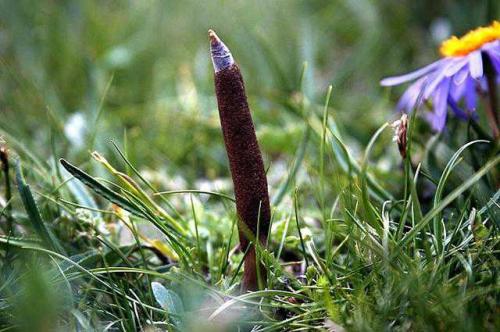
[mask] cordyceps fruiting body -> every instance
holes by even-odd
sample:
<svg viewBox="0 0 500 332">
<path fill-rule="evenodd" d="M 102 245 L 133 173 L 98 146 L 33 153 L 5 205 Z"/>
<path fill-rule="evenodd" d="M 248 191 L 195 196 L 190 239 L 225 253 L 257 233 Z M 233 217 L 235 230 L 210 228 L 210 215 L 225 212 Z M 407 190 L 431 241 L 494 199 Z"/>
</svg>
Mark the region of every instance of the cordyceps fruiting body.
<svg viewBox="0 0 500 332">
<path fill-rule="evenodd" d="M 211 53 L 215 74 L 215 89 L 223 135 L 231 172 L 236 200 L 236 204 L 239 221 L 238 225 L 241 251 L 248 250 L 244 263 L 244 272 L 242 284 L 242 290 L 257 290 L 259 286 L 258 281 L 256 252 L 254 246 L 249 247 L 250 242 L 255 243 L 257 237 L 261 245 L 265 244 L 270 222 L 270 208 L 267 181 L 262 157 L 257 140 L 253 123 L 245 91 L 242 75 L 229 50 L 214 32 L 210 30 Z M 260 280 L 265 284 L 266 276 L 263 266 L 259 264 Z"/>
</svg>

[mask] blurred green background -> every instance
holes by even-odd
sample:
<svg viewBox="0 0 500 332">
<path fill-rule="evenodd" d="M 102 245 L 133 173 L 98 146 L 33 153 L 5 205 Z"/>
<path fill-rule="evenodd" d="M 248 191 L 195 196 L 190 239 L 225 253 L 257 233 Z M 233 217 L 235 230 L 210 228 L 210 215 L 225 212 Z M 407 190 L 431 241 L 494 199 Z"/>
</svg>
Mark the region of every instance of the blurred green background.
<svg viewBox="0 0 500 332">
<path fill-rule="evenodd" d="M 392 109 L 404 86 L 390 94 L 377 84 L 382 77 L 409 71 L 436 59 L 439 42 L 453 32 L 459 34 L 478 25 L 486 24 L 490 15 L 486 1 L 376 1 L 361 0 L 341 1 L 162 1 L 158 0 L 128 1 L 51 1 L 1 0 L 0 7 L 0 128 L 8 142 L 14 138 L 44 159 L 50 160 L 52 154 L 81 163 L 89 159 L 88 152 L 96 149 L 110 157 L 111 139 L 124 146 L 131 161 L 142 169 L 154 169 L 191 184 L 199 178 L 214 179 L 228 174 L 214 95 L 207 31 L 214 28 L 231 49 L 243 71 L 260 140 L 267 164 L 272 166 L 275 160 L 289 161 L 300 142 L 304 130 L 303 113 L 320 110 L 329 84 L 333 85 L 330 116 L 334 116 L 353 147 L 363 147 L 378 126 L 395 116 Z M 302 86 L 300 78 L 304 61 L 308 64 Z"/>
</svg>

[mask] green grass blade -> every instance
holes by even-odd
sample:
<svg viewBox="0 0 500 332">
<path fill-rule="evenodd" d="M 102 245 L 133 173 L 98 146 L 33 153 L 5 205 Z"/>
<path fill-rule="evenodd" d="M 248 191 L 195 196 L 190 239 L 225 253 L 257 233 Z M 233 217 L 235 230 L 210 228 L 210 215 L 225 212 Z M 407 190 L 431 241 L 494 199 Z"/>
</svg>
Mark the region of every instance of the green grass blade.
<svg viewBox="0 0 500 332">
<path fill-rule="evenodd" d="M 459 157 L 466 149 L 474 144 L 479 143 L 490 143 L 485 140 L 476 140 L 463 145 L 460 149 L 456 151 L 450 159 L 446 166 L 438 183 L 434 196 L 433 207 L 435 208 L 440 202 L 448 179 L 454 169 L 460 161 Z M 440 226 L 441 220 L 441 213 L 438 213 L 433 219 L 433 232 L 434 230 L 436 248 L 438 252 L 442 252 L 443 248 L 443 232 Z"/>
<path fill-rule="evenodd" d="M 368 165 L 369 156 L 372 149 L 377 139 L 388 125 L 388 123 L 386 123 L 380 127 L 372 137 L 369 142 L 365 151 L 364 157 L 361 166 L 360 179 L 361 177 L 361 184 L 362 200 L 366 218 L 373 227 L 380 229 L 380 224 L 376 221 L 381 218 L 377 218 L 376 214 L 373 207 L 370 202 L 369 197 L 369 193 L 367 177 L 368 173 L 367 171 Z"/>
<path fill-rule="evenodd" d="M 19 159 L 16 164 L 16 177 L 18 189 L 23 205 L 28 215 L 30 221 L 33 227 L 36 232 L 40 237 L 46 246 L 59 253 L 63 254 L 64 250 L 61 245 L 57 239 L 47 227 L 43 221 L 29 186 L 26 182 L 24 178 Z"/>
<path fill-rule="evenodd" d="M 403 238 L 394 251 L 391 257 L 394 258 L 398 255 L 400 250 L 410 241 L 438 214 L 451 203 L 463 193 L 475 184 L 480 178 L 486 174 L 497 165 L 500 161 L 500 156 L 498 156 L 490 161 L 471 177 L 447 196 L 422 219 L 420 223 L 416 224 Z"/>
<path fill-rule="evenodd" d="M 131 202 L 124 197 L 103 185 L 91 176 L 82 170 L 71 164 L 64 159 L 60 159 L 60 162 L 63 167 L 76 178 L 86 185 L 96 193 L 111 202 L 117 205 L 131 213 L 137 216 L 143 217 L 143 215 L 136 205 Z"/>
</svg>

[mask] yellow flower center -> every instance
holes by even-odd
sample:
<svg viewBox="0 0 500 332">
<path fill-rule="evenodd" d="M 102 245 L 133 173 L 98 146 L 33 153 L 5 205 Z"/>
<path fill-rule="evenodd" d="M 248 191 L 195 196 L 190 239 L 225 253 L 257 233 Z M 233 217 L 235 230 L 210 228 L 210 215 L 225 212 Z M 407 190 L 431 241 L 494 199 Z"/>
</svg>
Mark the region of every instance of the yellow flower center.
<svg viewBox="0 0 500 332">
<path fill-rule="evenodd" d="M 500 39 L 500 21 L 494 21 L 490 26 L 477 28 L 469 32 L 460 38 L 453 36 L 442 43 L 440 47 L 440 51 L 441 55 L 446 57 L 457 56 L 464 56 L 478 49 L 484 44 L 495 40 Z"/>
</svg>

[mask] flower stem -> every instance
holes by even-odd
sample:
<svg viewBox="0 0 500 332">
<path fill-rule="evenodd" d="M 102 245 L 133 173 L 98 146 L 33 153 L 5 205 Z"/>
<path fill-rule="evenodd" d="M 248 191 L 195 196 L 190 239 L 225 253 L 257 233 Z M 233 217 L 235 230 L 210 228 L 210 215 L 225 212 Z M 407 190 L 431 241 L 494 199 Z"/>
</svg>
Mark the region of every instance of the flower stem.
<svg viewBox="0 0 500 332">
<path fill-rule="evenodd" d="M 487 113 L 488 121 L 492 130 L 493 138 L 498 139 L 500 135 L 499 127 L 498 106 L 498 101 L 496 87 L 495 78 L 495 74 L 492 62 L 487 54 L 483 52 L 482 55 L 485 75 L 487 79 L 488 92 L 489 102 L 486 108 Z"/>
</svg>

